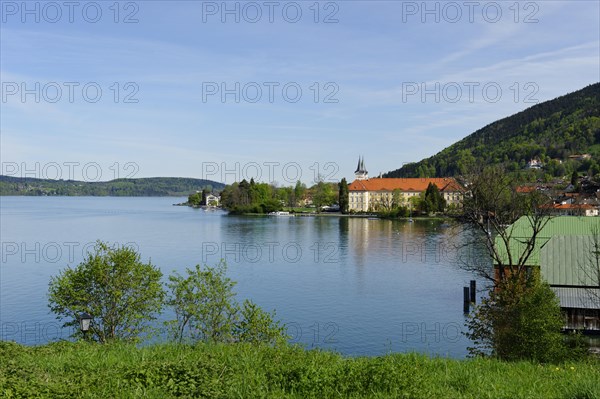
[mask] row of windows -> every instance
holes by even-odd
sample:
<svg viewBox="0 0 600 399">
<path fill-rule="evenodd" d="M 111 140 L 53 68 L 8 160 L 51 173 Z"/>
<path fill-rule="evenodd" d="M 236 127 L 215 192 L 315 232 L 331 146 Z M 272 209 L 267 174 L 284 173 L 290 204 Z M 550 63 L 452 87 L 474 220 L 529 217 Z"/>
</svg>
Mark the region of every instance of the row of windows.
<svg viewBox="0 0 600 399">
<path fill-rule="evenodd" d="M 392 194 L 384 192 L 384 193 L 370 193 L 371 200 L 375 201 L 389 198 Z M 364 194 L 360 193 L 350 193 L 349 203 L 360 202 L 364 202 Z M 461 201 L 461 194 L 446 194 L 445 192 L 444 196 L 447 201 Z M 405 197 L 409 197 L 418 195 L 421 193 L 400 193 Z"/>
<path fill-rule="evenodd" d="M 369 192 L 371 196 L 372 195 L 392 195 L 395 193 L 387 191 L 382 191 L 384 192 Z M 421 193 L 419 192 L 400 192 L 398 193 L 404 196 L 411 196 L 418 195 Z M 360 196 L 364 195 L 365 192 L 350 192 L 350 196 Z M 459 196 L 460 194 L 455 193 L 451 193 L 445 192 L 446 193 L 442 193 L 446 196 Z"/>
<path fill-rule="evenodd" d="M 371 196 L 387 196 L 392 195 L 393 197 L 394 193 L 392 192 L 369 192 Z M 419 192 L 401 192 L 398 194 L 405 196 L 413 196 L 418 195 L 421 193 Z M 460 196 L 460 194 L 454 193 L 444 193 L 442 194 L 446 197 L 453 197 L 455 198 Z M 350 197 L 357 196 L 363 196 L 365 192 L 362 192 L 358 193 L 350 193 Z"/>
</svg>

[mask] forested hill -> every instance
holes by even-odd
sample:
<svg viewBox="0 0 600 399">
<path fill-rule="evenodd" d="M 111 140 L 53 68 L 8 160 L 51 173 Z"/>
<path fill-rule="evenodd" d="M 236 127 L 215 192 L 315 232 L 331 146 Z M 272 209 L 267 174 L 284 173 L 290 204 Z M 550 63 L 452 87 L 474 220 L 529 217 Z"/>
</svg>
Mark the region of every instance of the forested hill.
<svg viewBox="0 0 600 399">
<path fill-rule="evenodd" d="M 119 179 L 103 182 L 88 182 L 69 180 L 59 180 L 28 178 L 24 178 L 0 175 L 0 195 L 61 196 L 185 196 L 205 188 L 219 190 L 223 188 L 225 184 L 209 180 L 189 178 L 157 177 L 151 178 Z"/>
<path fill-rule="evenodd" d="M 600 83 L 595 83 L 580 90 L 534 106 L 509 117 L 497 121 L 475 132 L 431 157 L 418 162 L 405 165 L 401 168 L 387 173 L 383 177 L 432 177 L 455 176 L 466 173 L 474 165 L 502 164 L 510 171 L 523 170 L 531 159 L 538 158 L 542 161 L 544 173 L 554 176 L 560 176 L 570 173 L 574 170 L 596 174 L 600 172 Z M 583 153 L 592 154 L 591 159 L 580 161 L 569 159 L 569 156 Z"/>
</svg>

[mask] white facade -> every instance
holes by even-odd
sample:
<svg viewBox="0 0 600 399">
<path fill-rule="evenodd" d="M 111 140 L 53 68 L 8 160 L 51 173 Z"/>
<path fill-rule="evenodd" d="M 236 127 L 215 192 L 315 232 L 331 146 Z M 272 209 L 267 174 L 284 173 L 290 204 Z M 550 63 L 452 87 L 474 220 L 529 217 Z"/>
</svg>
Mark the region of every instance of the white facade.
<svg viewBox="0 0 600 399">
<path fill-rule="evenodd" d="M 220 198 L 220 197 L 210 194 L 206 196 L 206 205 L 213 206 L 219 206 Z"/>
<path fill-rule="evenodd" d="M 447 205 L 460 206 L 464 196 L 463 192 L 454 179 L 446 179 L 445 183 L 443 179 L 409 179 L 405 178 L 399 179 L 376 179 L 358 180 L 354 181 L 349 187 L 349 210 L 357 212 L 362 212 L 384 210 L 392 209 L 396 205 L 409 207 L 411 199 L 420 196 L 425 190 L 430 181 L 438 186 Z M 411 184 L 413 181 L 420 184 Z"/>
</svg>

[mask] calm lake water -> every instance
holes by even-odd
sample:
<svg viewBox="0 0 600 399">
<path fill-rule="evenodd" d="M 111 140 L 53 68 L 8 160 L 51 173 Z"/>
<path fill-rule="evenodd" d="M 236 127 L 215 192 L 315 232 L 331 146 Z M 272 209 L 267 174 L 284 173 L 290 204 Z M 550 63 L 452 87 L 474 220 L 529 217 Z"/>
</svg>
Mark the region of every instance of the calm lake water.
<svg viewBox="0 0 600 399">
<path fill-rule="evenodd" d="M 276 309 L 278 318 L 287 325 L 293 341 L 310 348 L 315 347 L 337 351 L 347 355 L 380 355 L 390 351 L 403 352 L 415 351 L 457 358 L 464 358 L 469 341 L 463 336 L 465 318 L 462 305 L 463 288 L 474 277 L 472 273 L 462 270 L 454 247 L 461 242 L 455 230 L 439 219 L 413 222 L 332 217 L 242 217 L 172 205 L 184 198 L 38 197 L 0 197 L 0 226 L 2 247 L 0 275 L 0 319 L 2 338 L 32 345 L 69 337 L 69 331 L 62 329 L 47 307 L 47 288 L 50 277 L 68 265 L 77 265 L 96 239 L 135 246 L 145 259 L 160 267 L 165 275 L 200 263 L 215 264 L 222 258 L 227 260 L 229 277 L 238 282 L 235 288 L 239 301 L 249 297 L 266 310 Z M 476 252 L 471 255 L 485 261 L 485 254 Z M 483 281 L 478 280 L 478 287 L 483 288 Z"/>
</svg>

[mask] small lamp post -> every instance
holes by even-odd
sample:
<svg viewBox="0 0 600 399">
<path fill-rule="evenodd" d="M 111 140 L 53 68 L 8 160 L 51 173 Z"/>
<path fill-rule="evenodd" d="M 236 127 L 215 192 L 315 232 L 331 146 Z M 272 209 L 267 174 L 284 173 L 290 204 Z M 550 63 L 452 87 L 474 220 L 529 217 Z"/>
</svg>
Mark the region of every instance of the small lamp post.
<svg viewBox="0 0 600 399">
<path fill-rule="evenodd" d="M 84 312 L 85 313 L 83 313 L 79 315 L 79 319 L 80 329 L 84 336 L 85 337 L 90 328 L 93 317 L 89 314 Z"/>
</svg>

